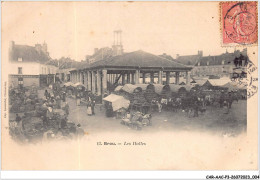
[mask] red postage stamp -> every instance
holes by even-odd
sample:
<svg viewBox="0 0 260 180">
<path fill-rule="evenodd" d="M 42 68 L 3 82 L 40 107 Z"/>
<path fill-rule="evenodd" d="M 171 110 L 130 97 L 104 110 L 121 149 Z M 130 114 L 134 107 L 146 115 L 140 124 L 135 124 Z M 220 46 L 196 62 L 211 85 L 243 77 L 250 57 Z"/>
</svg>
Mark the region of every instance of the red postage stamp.
<svg viewBox="0 0 260 180">
<path fill-rule="evenodd" d="M 258 40 L 258 35 L 257 6 L 257 2 L 255 1 L 243 1 L 239 2 L 221 2 L 220 5 L 221 11 L 222 31 L 223 45 L 239 44 L 243 45 L 256 44 Z"/>
</svg>

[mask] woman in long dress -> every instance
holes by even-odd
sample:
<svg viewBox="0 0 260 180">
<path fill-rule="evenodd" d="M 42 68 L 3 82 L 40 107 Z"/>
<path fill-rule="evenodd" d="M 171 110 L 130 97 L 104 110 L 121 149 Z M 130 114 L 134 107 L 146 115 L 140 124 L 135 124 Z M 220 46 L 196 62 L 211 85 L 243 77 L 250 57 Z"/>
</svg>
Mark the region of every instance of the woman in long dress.
<svg viewBox="0 0 260 180">
<path fill-rule="evenodd" d="M 80 95 L 78 91 L 76 94 L 76 105 L 79 106 L 80 106 Z"/>
<path fill-rule="evenodd" d="M 91 102 L 89 101 L 87 105 L 87 112 L 88 116 L 91 116 L 92 114 Z"/>
</svg>

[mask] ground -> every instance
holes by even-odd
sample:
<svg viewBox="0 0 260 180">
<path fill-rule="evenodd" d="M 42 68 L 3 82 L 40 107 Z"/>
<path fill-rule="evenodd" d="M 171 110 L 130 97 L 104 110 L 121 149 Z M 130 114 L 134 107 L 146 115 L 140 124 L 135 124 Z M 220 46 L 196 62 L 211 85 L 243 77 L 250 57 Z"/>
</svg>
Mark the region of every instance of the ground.
<svg viewBox="0 0 260 180">
<path fill-rule="evenodd" d="M 233 102 L 232 108 L 227 115 L 227 108 L 220 108 L 216 105 L 217 106 L 208 106 L 207 111 L 203 114 L 199 114 L 199 117 L 193 118 L 188 117 L 187 113 L 181 111 L 175 112 L 165 110 L 160 113 L 156 112 L 152 114 L 152 126 L 144 127 L 140 133 L 146 133 L 162 131 L 193 131 L 206 132 L 223 135 L 227 134 L 230 135 L 235 135 L 246 131 L 247 109 L 247 101 L 243 100 Z M 95 105 L 95 111 L 96 115 L 92 116 L 87 116 L 87 107 L 84 105 L 76 106 L 76 100 L 73 98 L 67 98 L 68 103 L 70 107 L 70 113 L 68 118 L 69 120 L 81 125 L 85 132 L 90 134 L 107 131 L 125 132 L 130 131 L 137 131 L 119 123 L 121 119 L 111 118 L 107 118 L 105 115 L 105 109 L 100 105 Z M 39 91 L 40 96 L 43 96 L 43 91 Z"/>
<path fill-rule="evenodd" d="M 237 102 L 233 102 L 232 108 L 227 115 L 227 108 L 220 108 L 216 105 L 217 106 L 207 106 L 207 111 L 203 114 L 199 113 L 199 117 L 193 118 L 194 117 L 189 118 L 187 113 L 181 111 L 175 112 L 163 110 L 160 114 L 159 112 L 152 113 L 152 126 L 145 127 L 137 133 L 148 133 L 162 131 L 190 131 L 205 132 L 222 135 L 227 135 L 232 136 L 246 131 L 247 123 L 247 101 L 241 100 Z M 95 107 L 95 111 L 96 115 L 92 116 L 87 116 L 87 109 L 86 105 L 76 106 L 76 100 L 73 98 L 67 98 L 67 101 L 70 107 L 70 113 L 68 119 L 76 124 L 80 124 L 87 134 L 95 134 L 99 132 L 103 132 L 107 131 L 114 132 L 132 132 L 137 131 L 119 123 L 122 120 L 114 118 L 107 118 L 105 115 L 105 110 L 102 106 L 97 104 Z M 44 90 L 39 90 L 39 96 L 43 97 Z M 10 118 L 15 116 L 15 114 L 11 114 Z"/>
</svg>

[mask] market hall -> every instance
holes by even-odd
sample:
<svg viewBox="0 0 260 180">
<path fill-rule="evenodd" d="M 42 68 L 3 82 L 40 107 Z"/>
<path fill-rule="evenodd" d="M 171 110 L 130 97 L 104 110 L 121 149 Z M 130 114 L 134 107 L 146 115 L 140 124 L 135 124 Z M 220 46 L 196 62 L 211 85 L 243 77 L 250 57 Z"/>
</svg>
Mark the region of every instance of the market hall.
<svg viewBox="0 0 260 180">
<path fill-rule="evenodd" d="M 157 84 L 163 84 L 163 77 L 167 77 L 166 78 L 165 84 L 170 84 L 170 78 L 175 76 L 175 84 L 179 84 L 180 73 L 185 73 L 186 81 L 186 85 L 188 85 L 190 81 L 190 72 L 192 68 L 171 60 L 139 50 L 134 52 L 126 53 L 117 56 L 113 56 L 90 64 L 86 63 L 80 67 L 71 71 L 71 81 L 74 83 L 80 82 L 90 91 L 94 94 L 101 95 L 108 91 L 113 91 L 117 85 L 134 84 L 146 83 L 146 77 L 150 81 L 149 83 L 154 84 L 156 79 Z"/>
</svg>

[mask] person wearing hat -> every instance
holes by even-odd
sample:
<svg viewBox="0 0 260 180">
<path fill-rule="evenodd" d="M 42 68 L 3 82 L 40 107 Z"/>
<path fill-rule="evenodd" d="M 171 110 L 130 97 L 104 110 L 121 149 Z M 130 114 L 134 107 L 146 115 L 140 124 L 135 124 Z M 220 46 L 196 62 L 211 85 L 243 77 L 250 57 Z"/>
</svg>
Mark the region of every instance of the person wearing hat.
<svg viewBox="0 0 260 180">
<path fill-rule="evenodd" d="M 95 99 L 93 98 L 92 97 L 91 104 L 92 115 L 95 115 Z"/>
<path fill-rule="evenodd" d="M 228 100 L 227 98 L 228 103 L 228 107 L 230 110 L 233 102 L 233 92 L 232 91 L 228 93 Z"/>
<path fill-rule="evenodd" d="M 67 102 L 65 102 L 64 111 L 65 109 L 65 113 L 68 117 L 69 113 L 69 110 L 70 108 Z"/>
<path fill-rule="evenodd" d="M 18 124 L 21 120 L 21 117 L 17 114 L 16 115 L 16 120 L 15 120 Z"/>
<path fill-rule="evenodd" d="M 46 98 L 46 100 L 49 96 L 49 94 L 46 88 L 44 95 Z"/>
<path fill-rule="evenodd" d="M 220 96 L 219 102 L 220 104 L 220 108 L 223 108 L 225 95 L 223 90 L 222 89 Z"/>
</svg>

